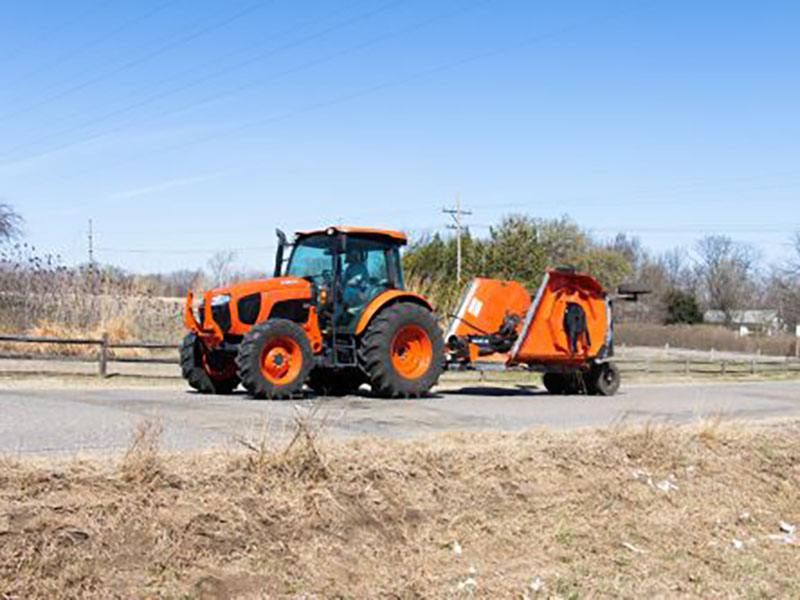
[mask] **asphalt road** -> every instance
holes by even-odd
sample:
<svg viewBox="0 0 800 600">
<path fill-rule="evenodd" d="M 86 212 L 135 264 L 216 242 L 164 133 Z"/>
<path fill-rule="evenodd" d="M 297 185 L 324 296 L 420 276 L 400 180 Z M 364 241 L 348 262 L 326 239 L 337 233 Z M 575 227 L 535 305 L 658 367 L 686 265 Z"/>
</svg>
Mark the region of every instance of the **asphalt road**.
<svg viewBox="0 0 800 600">
<path fill-rule="evenodd" d="M 518 430 L 543 427 L 560 429 L 610 425 L 619 421 L 684 423 L 715 415 L 736 419 L 800 418 L 800 381 L 746 383 L 627 385 L 616 397 L 553 397 L 531 387 L 467 387 L 442 390 L 430 398 L 406 401 L 373 399 L 365 395 L 342 398 L 312 398 L 289 401 L 257 401 L 242 395 L 209 397 L 195 394 L 173 384 L 157 387 L 69 386 L 39 385 L 34 381 L 0 390 L 0 455 L 116 452 L 127 447 L 137 424 L 152 418 L 163 424 L 163 447 L 173 450 L 198 449 L 239 444 L 238 440 L 277 439 L 290 433 L 295 416 L 311 414 L 333 436 L 369 435 L 407 437 L 441 431 Z"/>
</svg>

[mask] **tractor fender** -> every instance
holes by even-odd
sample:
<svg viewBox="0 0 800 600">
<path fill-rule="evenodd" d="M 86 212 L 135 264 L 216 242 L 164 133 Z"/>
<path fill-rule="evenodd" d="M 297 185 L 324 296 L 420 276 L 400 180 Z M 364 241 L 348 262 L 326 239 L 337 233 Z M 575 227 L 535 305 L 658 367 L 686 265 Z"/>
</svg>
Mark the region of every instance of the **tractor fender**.
<svg viewBox="0 0 800 600">
<path fill-rule="evenodd" d="M 429 301 L 423 296 L 412 292 L 397 290 L 388 290 L 375 297 L 367 306 L 360 317 L 355 329 L 355 334 L 359 335 L 364 332 L 374 316 L 384 308 L 398 302 L 410 302 L 424 307 L 433 312 L 433 308 Z"/>
</svg>

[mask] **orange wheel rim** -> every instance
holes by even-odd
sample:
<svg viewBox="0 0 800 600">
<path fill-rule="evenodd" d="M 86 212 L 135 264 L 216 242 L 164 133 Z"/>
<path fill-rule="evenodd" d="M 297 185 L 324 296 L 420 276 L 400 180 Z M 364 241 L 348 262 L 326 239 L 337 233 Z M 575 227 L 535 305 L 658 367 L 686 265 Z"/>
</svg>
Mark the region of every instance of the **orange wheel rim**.
<svg viewBox="0 0 800 600">
<path fill-rule="evenodd" d="M 268 341 L 262 350 L 260 360 L 260 367 L 262 375 L 271 383 L 275 385 L 288 385 L 300 374 L 303 362 L 301 347 L 296 341 L 288 337 L 281 337 Z"/>
<path fill-rule="evenodd" d="M 406 379 L 417 379 L 421 377 L 429 370 L 433 357 L 433 347 L 429 336 L 423 328 L 417 325 L 407 325 L 398 330 L 391 343 L 391 362 L 396 372 Z"/>
</svg>

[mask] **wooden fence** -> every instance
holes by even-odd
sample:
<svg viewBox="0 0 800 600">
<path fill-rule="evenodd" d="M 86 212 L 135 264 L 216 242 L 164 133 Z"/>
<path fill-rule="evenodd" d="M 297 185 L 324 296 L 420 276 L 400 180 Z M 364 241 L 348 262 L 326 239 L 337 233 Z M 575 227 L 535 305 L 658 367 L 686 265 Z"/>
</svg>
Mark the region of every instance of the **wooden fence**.
<svg viewBox="0 0 800 600">
<path fill-rule="evenodd" d="M 108 376 L 108 363 L 179 364 L 178 345 L 152 342 L 135 342 L 113 343 L 105 335 L 99 339 L 73 339 L 1 335 L 0 343 L 21 344 L 38 344 L 95 347 L 97 352 L 73 354 L 53 352 L 49 353 L 25 353 L 0 351 L 0 359 L 68 361 L 97 363 L 100 377 Z M 793 358 L 762 357 L 753 358 L 653 357 L 647 358 L 641 357 L 619 356 L 613 360 L 625 373 L 703 375 L 722 375 L 789 374 L 793 373 L 800 374 L 800 361 Z M 153 351 L 173 350 L 173 357 L 118 355 L 115 351 L 133 349 Z"/>
<path fill-rule="evenodd" d="M 110 362 L 126 363 L 179 364 L 177 353 L 179 346 L 175 344 L 170 344 L 151 342 L 131 342 L 119 343 L 111 342 L 106 334 L 99 339 L 75 339 L 43 337 L 33 337 L 1 335 L 0 342 L 18 344 L 43 344 L 61 346 L 84 346 L 97 348 L 94 355 L 81 353 L 76 355 L 55 352 L 48 354 L 41 353 L 31 354 L 0 351 L 0 359 L 35 360 L 86 362 L 96 362 L 98 366 L 98 374 L 102 377 L 108 376 L 108 366 Z M 173 350 L 176 355 L 172 358 L 149 356 L 138 357 L 134 356 L 117 356 L 115 351 L 125 349 L 164 350 Z"/>
<path fill-rule="evenodd" d="M 694 357 L 690 358 L 666 357 L 648 358 L 618 357 L 613 360 L 623 372 L 630 373 L 661 374 L 704 375 L 740 375 L 800 373 L 800 361 L 793 358 L 713 358 Z"/>
</svg>

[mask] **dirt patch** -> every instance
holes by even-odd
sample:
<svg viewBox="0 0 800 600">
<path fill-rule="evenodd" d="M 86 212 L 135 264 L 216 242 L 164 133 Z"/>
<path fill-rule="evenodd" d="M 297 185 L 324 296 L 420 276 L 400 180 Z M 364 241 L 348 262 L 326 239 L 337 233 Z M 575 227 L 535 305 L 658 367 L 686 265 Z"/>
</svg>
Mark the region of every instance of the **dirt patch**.
<svg viewBox="0 0 800 600">
<path fill-rule="evenodd" d="M 158 451 L 158 427 L 147 423 L 136 432 L 131 449 L 118 465 L 83 462 L 55 464 L 0 461 L 0 597 L 425 597 L 464 596 L 521 598 L 558 597 L 800 597 L 800 581 L 796 576 L 800 545 L 790 526 L 800 524 L 800 422 L 746 429 L 714 423 L 692 428 L 627 428 L 576 433 L 450 434 L 409 442 L 361 438 L 344 444 L 324 443 L 304 425 L 288 448 L 253 442 L 241 453 L 168 456 Z"/>
</svg>

